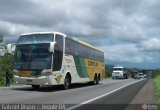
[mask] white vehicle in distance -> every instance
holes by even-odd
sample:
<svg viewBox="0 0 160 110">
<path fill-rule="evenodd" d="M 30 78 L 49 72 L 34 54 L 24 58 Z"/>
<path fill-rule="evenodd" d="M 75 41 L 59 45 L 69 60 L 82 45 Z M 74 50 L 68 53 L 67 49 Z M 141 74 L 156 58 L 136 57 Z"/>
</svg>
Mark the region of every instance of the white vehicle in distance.
<svg viewBox="0 0 160 110">
<path fill-rule="evenodd" d="M 140 77 L 143 78 L 148 78 L 148 75 L 144 74 L 145 73 L 140 73 Z"/>
<path fill-rule="evenodd" d="M 113 66 L 112 79 L 128 79 L 128 76 L 126 72 L 125 73 L 125 68 L 121 66 L 115 66 L 114 68 Z"/>
</svg>

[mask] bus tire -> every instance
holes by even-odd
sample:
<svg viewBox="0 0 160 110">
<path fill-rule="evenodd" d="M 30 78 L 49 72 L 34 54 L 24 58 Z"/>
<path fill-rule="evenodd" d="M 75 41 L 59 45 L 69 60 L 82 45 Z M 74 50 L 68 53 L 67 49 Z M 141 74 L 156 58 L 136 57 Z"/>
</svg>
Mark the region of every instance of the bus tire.
<svg viewBox="0 0 160 110">
<path fill-rule="evenodd" d="M 98 80 L 101 81 L 101 76 L 102 75 L 98 74 Z"/>
<path fill-rule="evenodd" d="M 39 89 L 40 87 L 40 85 L 32 85 L 32 88 L 35 89 Z"/>
<path fill-rule="evenodd" d="M 65 90 L 69 89 L 71 83 L 71 79 L 69 75 L 67 74 L 64 80 L 64 84 L 63 87 Z"/>
<path fill-rule="evenodd" d="M 98 85 L 99 83 L 99 79 L 97 75 L 98 74 L 95 74 L 93 83 L 94 85 Z"/>
</svg>

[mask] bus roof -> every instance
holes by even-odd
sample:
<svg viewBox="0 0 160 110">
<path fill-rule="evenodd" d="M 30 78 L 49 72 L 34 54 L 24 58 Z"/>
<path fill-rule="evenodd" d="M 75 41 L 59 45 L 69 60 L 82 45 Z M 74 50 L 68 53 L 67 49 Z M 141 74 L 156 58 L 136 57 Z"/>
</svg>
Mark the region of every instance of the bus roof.
<svg viewBox="0 0 160 110">
<path fill-rule="evenodd" d="M 25 33 L 20 35 L 26 35 L 39 34 L 58 34 L 66 37 L 66 35 L 60 32 L 34 32 L 30 33 Z"/>
<path fill-rule="evenodd" d="M 92 48 L 101 52 L 104 52 L 102 50 L 95 47 L 90 44 L 78 39 L 74 37 L 67 36 L 67 38 L 68 38 L 74 41 L 84 45 L 88 47 Z"/>
<path fill-rule="evenodd" d="M 26 35 L 39 34 L 58 34 L 68 38 L 72 40 L 82 44 L 86 46 L 97 50 L 101 52 L 104 52 L 102 50 L 95 47 L 90 44 L 78 39 L 74 37 L 67 36 L 67 35 L 60 32 L 34 32 L 30 33 L 25 33 L 20 35 Z"/>
</svg>

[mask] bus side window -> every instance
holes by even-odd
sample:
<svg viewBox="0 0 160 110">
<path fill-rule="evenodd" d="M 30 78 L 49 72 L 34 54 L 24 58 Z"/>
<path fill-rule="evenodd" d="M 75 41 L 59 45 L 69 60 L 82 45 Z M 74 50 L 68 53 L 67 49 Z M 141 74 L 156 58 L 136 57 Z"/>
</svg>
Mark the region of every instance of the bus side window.
<svg viewBox="0 0 160 110">
<path fill-rule="evenodd" d="M 71 49 L 70 50 L 71 41 L 68 39 L 66 39 L 65 46 L 65 53 L 67 54 L 71 54 L 71 51 L 70 53 Z"/>
<path fill-rule="evenodd" d="M 53 71 L 59 71 L 61 69 L 63 56 L 63 36 L 57 35 L 56 34 L 55 42 L 56 40 L 55 50 L 53 58 Z"/>
</svg>

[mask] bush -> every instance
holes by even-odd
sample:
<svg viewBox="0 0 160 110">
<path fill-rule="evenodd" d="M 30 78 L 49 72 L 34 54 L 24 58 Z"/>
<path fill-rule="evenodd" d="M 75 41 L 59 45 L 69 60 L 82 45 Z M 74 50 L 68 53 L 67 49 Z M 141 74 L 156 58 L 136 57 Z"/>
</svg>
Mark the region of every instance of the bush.
<svg viewBox="0 0 160 110">
<path fill-rule="evenodd" d="M 0 86 L 5 86 L 5 80 L 6 82 L 5 75 L 4 74 L 0 74 Z"/>
<path fill-rule="evenodd" d="M 5 86 L 6 82 L 6 79 L 5 74 L 0 74 L 0 87 L 3 86 L 1 87 Z M 10 80 L 10 84 L 14 84 L 13 76 Z"/>
<path fill-rule="evenodd" d="M 106 72 L 106 77 L 111 77 L 112 75 L 112 70 L 108 69 Z"/>
<path fill-rule="evenodd" d="M 106 64 L 105 69 L 105 77 L 108 78 L 112 76 L 112 72 L 114 70 L 108 67 L 107 66 Z"/>
</svg>

